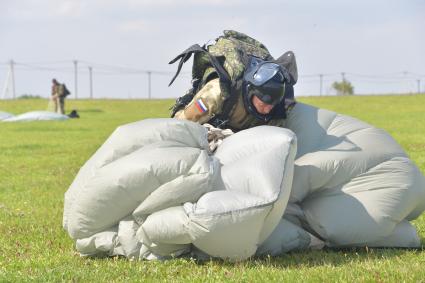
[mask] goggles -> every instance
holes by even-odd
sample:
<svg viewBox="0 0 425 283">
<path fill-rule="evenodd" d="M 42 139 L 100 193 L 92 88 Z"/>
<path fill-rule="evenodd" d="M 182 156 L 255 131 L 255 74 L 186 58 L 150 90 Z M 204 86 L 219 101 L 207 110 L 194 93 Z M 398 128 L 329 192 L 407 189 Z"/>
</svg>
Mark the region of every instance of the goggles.
<svg viewBox="0 0 425 283">
<path fill-rule="evenodd" d="M 260 58 L 255 57 L 251 57 L 251 60 L 247 72 L 245 76 L 245 80 L 256 86 L 261 86 L 273 79 L 275 81 L 281 83 L 291 80 L 290 79 L 289 75 L 286 69 L 279 65 L 275 63 L 261 60 Z"/>
</svg>

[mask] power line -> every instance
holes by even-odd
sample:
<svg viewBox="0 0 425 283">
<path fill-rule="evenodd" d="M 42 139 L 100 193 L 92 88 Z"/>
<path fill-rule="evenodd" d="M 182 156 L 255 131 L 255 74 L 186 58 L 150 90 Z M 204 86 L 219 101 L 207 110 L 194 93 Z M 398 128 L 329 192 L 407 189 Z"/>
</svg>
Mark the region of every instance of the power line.
<svg viewBox="0 0 425 283">
<path fill-rule="evenodd" d="M 38 70 L 53 71 L 61 71 L 70 69 L 69 67 L 55 68 L 40 66 L 35 65 L 31 64 L 16 62 L 16 66 L 19 67 L 27 67 L 25 68 L 30 69 L 34 70 L 34 69 Z"/>
<path fill-rule="evenodd" d="M 90 84 L 90 97 L 93 97 L 93 76 L 137 76 L 141 75 L 146 76 L 147 82 L 148 97 L 152 98 L 152 82 L 154 76 L 171 76 L 175 74 L 175 71 L 155 70 L 130 66 L 99 63 L 82 60 L 63 60 L 49 61 L 27 62 L 17 62 L 12 60 L 7 62 L 0 62 L 0 69 L 6 69 L 20 72 L 37 71 L 44 71 L 71 74 L 74 73 L 74 86 L 75 98 L 78 98 L 78 84 L 80 75 L 88 75 Z M 425 79 L 425 75 L 419 73 L 407 71 L 401 71 L 389 73 L 373 74 L 350 72 L 306 74 L 299 74 L 299 83 L 306 85 L 316 85 L 319 95 L 323 94 L 324 89 L 327 89 L 332 82 L 342 80 L 347 80 L 359 84 L 389 85 L 401 85 L 405 88 L 409 88 L 410 93 L 412 88 L 417 88 L 418 94 L 421 90 L 421 82 Z M 181 76 L 191 76 L 191 72 L 181 72 Z"/>
<path fill-rule="evenodd" d="M 94 66 L 98 68 L 102 68 L 115 70 L 120 73 L 140 73 L 149 74 L 147 73 L 162 75 L 167 75 L 174 74 L 174 72 L 168 71 L 163 71 L 147 69 L 143 69 L 126 66 L 122 66 L 106 64 L 102 64 L 93 62 L 85 61 L 80 61 L 83 63 L 87 64 L 91 66 Z"/>
<path fill-rule="evenodd" d="M 384 74 L 378 75 L 380 74 L 365 74 L 351 73 L 347 73 L 351 76 L 358 77 L 370 78 L 381 79 L 410 79 L 418 77 L 420 77 L 423 75 L 406 72 L 399 72 L 401 73 Z"/>
<path fill-rule="evenodd" d="M 78 65 L 87 67 L 91 66 L 96 68 L 97 72 L 102 71 L 105 73 L 126 74 L 149 74 L 147 73 L 158 75 L 172 75 L 176 72 L 170 71 L 165 71 L 148 69 L 144 69 L 126 66 L 115 65 L 98 63 L 87 61 L 82 61 L 78 60 Z M 16 62 L 16 66 L 25 67 L 29 69 L 33 69 L 51 71 L 71 71 L 76 68 L 70 67 L 71 63 L 74 64 L 75 60 L 63 60 L 59 61 L 52 61 L 24 63 L 20 62 Z M 57 67 L 58 66 L 53 67 L 47 65 L 65 64 L 63 63 L 69 63 L 65 66 Z M 182 74 L 187 74 L 190 72 L 182 72 Z M 8 63 L 3 64 L 8 66 Z"/>
<path fill-rule="evenodd" d="M 69 63 L 73 61 L 71 60 L 57 60 L 55 61 L 41 61 L 31 62 L 27 62 L 27 64 L 38 65 L 51 65 L 60 64 Z"/>
<path fill-rule="evenodd" d="M 318 73 L 316 74 L 312 74 L 302 75 L 298 75 L 299 78 L 316 78 L 320 76 L 321 75 L 328 77 L 331 76 L 338 76 L 341 74 L 339 73 Z"/>
</svg>

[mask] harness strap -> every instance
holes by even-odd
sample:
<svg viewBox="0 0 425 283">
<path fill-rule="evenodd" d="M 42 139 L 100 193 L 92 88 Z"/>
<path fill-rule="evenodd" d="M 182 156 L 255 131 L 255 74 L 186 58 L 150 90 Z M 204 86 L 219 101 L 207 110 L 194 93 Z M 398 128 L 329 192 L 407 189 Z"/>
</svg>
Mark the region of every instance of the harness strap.
<svg viewBox="0 0 425 283">
<path fill-rule="evenodd" d="M 180 59 L 176 74 L 174 76 L 169 84 L 169 86 L 172 84 L 180 72 L 183 65 L 191 56 L 194 53 L 204 53 L 208 54 L 208 59 L 212 66 L 216 70 L 221 84 L 224 84 L 224 86 L 229 92 L 227 99 L 223 103 L 223 107 L 221 113 L 213 117 L 210 121 L 215 127 L 219 128 L 223 128 L 227 125 L 230 113 L 237 100 L 237 87 L 242 83 L 233 83 L 228 73 L 219 61 L 217 57 L 211 55 L 205 48 L 198 45 L 199 44 L 194 44 L 180 54 L 175 58 L 168 63 L 172 64 Z"/>
<path fill-rule="evenodd" d="M 242 80 L 240 79 L 235 81 L 237 82 L 232 83 L 228 89 L 229 93 L 228 97 L 223 101 L 223 105 L 221 113 L 218 114 L 211 118 L 208 122 L 217 128 L 223 129 L 225 128 L 229 128 L 228 124 L 230 116 L 232 110 L 236 104 L 238 98 L 237 94 L 241 92 L 242 88 Z M 237 131 L 237 129 L 233 129 L 231 130 Z"/>
<path fill-rule="evenodd" d="M 191 55 L 194 53 L 200 53 L 200 52 L 208 54 L 209 61 L 216 70 L 220 79 L 221 82 L 230 86 L 231 82 L 230 76 L 224 68 L 220 63 L 218 59 L 210 54 L 206 49 L 198 45 L 199 44 L 194 44 L 180 54 L 175 58 L 168 63 L 171 64 L 175 63 L 177 60 L 181 59 L 180 60 L 176 73 L 170 82 L 168 86 L 172 84 L 179 74 L 183 65 L 186 61 L 190 59 Z"/>
</svg>

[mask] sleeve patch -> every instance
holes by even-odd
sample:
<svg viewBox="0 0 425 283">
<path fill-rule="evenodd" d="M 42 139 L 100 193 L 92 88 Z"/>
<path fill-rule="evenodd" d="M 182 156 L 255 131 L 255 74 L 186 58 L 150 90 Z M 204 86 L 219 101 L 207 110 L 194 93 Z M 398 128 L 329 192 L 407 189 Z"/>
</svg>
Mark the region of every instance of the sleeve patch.
<svg viewBox="0 0 425 283">
<path fill-rule="evenodd" d="M 208 111 L 208 109 L 203 102 L 202 99 L 197 99 L 197 101 L 195 103 L 196 108 L 197 108 L 200 113 L 204 113 Z"/>
<path fill-rule="evenodd" d="M 195 100 L 187 106 L 184 110 L 184 116 L 189 120 L 193 121 L 197 121 L 202 117 L 206 115 L 208 111 L 208 109 L 202 99 L 198 99 L 196 100 Z"/>
</svg>

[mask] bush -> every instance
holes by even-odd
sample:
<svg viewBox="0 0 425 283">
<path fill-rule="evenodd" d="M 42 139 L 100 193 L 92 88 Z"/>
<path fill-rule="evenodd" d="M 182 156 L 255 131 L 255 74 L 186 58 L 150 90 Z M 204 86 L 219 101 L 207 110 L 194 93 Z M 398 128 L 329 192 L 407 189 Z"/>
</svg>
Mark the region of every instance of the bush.
<svg viewBox="0 0 425 283">
<path fill-rule="evenodd" d="M 19 96 L 18 95 L 18 99 L 41 99 L 43 98 L 39 95 L 24 94 Z"/>
</svg>

